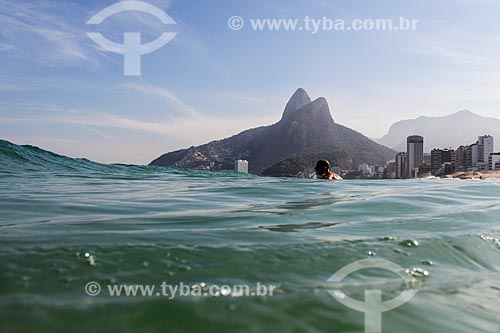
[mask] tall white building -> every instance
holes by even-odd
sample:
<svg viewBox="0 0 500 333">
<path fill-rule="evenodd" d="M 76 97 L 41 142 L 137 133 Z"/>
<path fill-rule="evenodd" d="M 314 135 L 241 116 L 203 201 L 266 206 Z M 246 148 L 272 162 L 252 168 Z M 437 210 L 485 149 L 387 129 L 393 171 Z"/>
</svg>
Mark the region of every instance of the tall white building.
<svg viewBox="0 0 500 333">
<path fill-rule="evenodd" d="M 483 163 L 487 165 L 488 165 L 489 159 L 490 154 L 492 154 L 494 150 L 494 141 L 493 137 L 489 135 L 485 135 L 478 138 L 478 163 Z"/>
<path fill-rule="evenodd" d="M 235 163 L 235 171 L 239 172 L 248 173 L 248 168 L 249 162 L 246 160 L 236 160 Z"/>
</svg>

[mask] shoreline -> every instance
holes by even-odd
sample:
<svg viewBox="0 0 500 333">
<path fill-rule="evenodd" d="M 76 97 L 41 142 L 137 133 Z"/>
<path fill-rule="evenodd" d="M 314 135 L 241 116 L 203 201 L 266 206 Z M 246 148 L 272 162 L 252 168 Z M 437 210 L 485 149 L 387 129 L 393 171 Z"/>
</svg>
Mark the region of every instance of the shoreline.
<svg viewBox="0 0 500 333">
<path fill-rule="evenodd" d="M 450 175 L 447 175 L 440 178 L 447 178 L 462 179 L 466 180 L 477 179 L 483 179 L 500 178 L 500 171 L 484 171 L 482 172 L 476 171 L 472 172 L 457 172 Z"/>
</svg>

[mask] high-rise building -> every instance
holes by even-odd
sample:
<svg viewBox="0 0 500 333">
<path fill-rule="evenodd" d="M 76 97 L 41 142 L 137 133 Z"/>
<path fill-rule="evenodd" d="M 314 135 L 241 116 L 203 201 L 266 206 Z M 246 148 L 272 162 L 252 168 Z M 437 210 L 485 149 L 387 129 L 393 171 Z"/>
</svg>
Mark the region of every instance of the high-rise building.
<svg viewBox="0 0 500 333">
<path fill-rule="evenodd" d="M 489 156 L 489 170 L 496 171 L 500 171 L 500 153 L 491 153 Z"/>
<path fill-rule="evenodd" d="M 390 179 L 395 179 L 396 177 L 396 161 L 390 161 L 386 164 L 385 173 L 385 178 Z"/>
<path fill-rule="evenodd" d="M 478 156 L 478 143 L 476 142 L 468 147 L 468 168 L 476 167 L 479 161 Z"/>
<path fill-rule="evenodd" d="M 433 175 L 437 175 L 439 171 L 439 170 L 442 166 L 442 150 L 438 149 L 433 149 L 431 152 L 431 167 L 432 173 Z"/>
<path fill-rule="evenodd" d="M 396 155 L 396 179 L 405 179 L 409 178 L 408 169 L 408 154 L 403 152 L 401 152 Z"/>
<path fill-rule="evenodd" d="M 249 164 L 247 160 L 236 160 L 235 163 L 235 171 L 239 172 L 248 173 L 248 166 Z"/>
<path fill-rule="evenodd" d="M 486 136 L 480 136 L 477 143 L 478 145 L 478 163 L 483 163 L 488 164 L 490 154 L 493 153 L 494 149 L 494 141 L 493 137 L 489 135 L 484 135 Z"/>
<path fill-rule="evenodd" d="M 430 163 L 423 162 L 419 167 L 419 171 L 418 176 L 421 177 L 427 177 L 431 175 L 432 173 L 432 168 Z"/>
<path fill-rule="evenodd" d="M 469 154 L 469 146 L 460 146 L 455 152 L 455 171 L 458 172 L 463 171 L 463 172 L 467 171 L 468 166 Z"/>
<path fill-rule="evenodd" d="M 445 173 L 444 164 L 449 163 L 455 165 L 455 151 L 450 149 L 433 149 L 431 152 L 431 169 L 433 175 L 440 175 Z"/>
<path fill-rule="evenodd" d="M 429 164 L 433 163 L 432 162 L 432 157 L 430 153 L 424 153 L 424 163 Z"/>
<path fill-rule="evenodd" d="M 419 166 L 423 163 L 424 159 L 424 155 L 423 150 L 424 138 L 421 136 L 416 135 L 407 137 L 407 143 L 408 165 L 408 170 L 410 178 L 415 178 L 417 175 Z"/>
</svg>

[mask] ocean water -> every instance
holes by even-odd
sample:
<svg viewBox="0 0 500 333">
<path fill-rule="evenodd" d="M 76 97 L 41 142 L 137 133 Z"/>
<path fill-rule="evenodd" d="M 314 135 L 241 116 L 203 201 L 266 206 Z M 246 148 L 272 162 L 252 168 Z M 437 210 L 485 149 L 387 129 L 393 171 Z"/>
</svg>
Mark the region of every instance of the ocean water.
<svg viewBox="0 0 500 333">
<path fill-rule="evenodd" d="M 343 267 L 360 259 L 383 258 L 405 269 L 416 269 L 429 275 L 415 274 L 417 294 L 402 306 L 382 314 L 382 332 L 500 332 L 500 182 L 496 180 L 471 181 L 441 180 L 327 182 L 318 180 L 266 178 L 229 172 L 214 172 L 125 165 L 102 165 L 85 160 L 62 157 L 34 147 L 18 146 L 0 140 L 0 332 L 364 332 L 364 314 L 346 307 L 328 294 L 328 278 Z M 273 296 L 188 296 L 171 299 L 161 296 L 111 296 L 105 293 L 108 284 L 143 284 L 158 285 L 162 283 L 198 285 L 271 284 L 277 287 Z M 342 291 L 363 301 L 363 291 L 377 285 L 386 300 L 409 288 L 397 275 L 375 269 L 357 271 L 343 281 Z M 96 296 L 86 295 L 85 286 L 90 280 L 99 283 L 103 290 Z"/>
</svg>

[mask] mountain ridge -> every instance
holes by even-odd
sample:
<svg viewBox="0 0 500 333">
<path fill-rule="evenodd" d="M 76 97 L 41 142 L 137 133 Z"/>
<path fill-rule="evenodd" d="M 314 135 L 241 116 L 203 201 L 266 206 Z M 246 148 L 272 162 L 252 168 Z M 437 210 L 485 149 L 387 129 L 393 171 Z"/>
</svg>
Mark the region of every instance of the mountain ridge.
<svg viewBox="0 0 500 333">
<path fill-rule="evenodd" d="M 406 151 L 406 136 L 416 134 L 424 136 L 424 150 L 427 152 L 434 148 L 456 148 L 462 145 L 467 145 L 476 141 L 478 136 L 489 134 L 500 138 L 500 120 L 492 117 L 485 117 L 468 110 L 462 110 L 451 114 L 443 116 L 422 116 L 412 119 L 407 119 L 399 121 L 391 125 L 386 135 L 380 138 L 373 139 L 378 143 L 399 151 Z"/>
<path fill-rule="evenodd" d="M 374 142 L 358 132 L 352 130 L 335 122 L 331 114 L 327 100 L 322 96 L 312 101 L 304 89 L 299 88 L 291 97 L 286 105 L 280 120 L 276 124 L 249 129 L 227 138 L 213 141 L 203 145 L 187 148 L 164 154 L 150 163 L 153 165 L 192 168 L 206 168 L 215 169 L 232 168 L 235 159 L 245 159 L 249 161 L 249 169 L 251 173 L 269 176 L 305 176 L 312 171 L 313 164 L 320 158 L 330 159 L 333 166 L 337 166 L 347 169 L 357 168 L 360 163 L 384 165 L 387 160 L 394 158 L 395 152 Z"/>
</svg>

